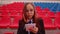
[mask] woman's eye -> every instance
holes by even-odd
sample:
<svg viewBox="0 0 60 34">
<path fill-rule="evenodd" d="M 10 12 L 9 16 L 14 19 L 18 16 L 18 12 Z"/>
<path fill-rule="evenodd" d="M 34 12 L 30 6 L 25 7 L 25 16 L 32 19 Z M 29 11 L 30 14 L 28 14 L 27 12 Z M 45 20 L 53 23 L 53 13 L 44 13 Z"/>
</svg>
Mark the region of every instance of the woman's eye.
<svg viewBox="0 0 60 34">
<path fill-rule="evenodd" d="M 26 12 L 33 11 L 33 9 L 29 9 L 31 10 L 26 10 Z"/>
</svg>

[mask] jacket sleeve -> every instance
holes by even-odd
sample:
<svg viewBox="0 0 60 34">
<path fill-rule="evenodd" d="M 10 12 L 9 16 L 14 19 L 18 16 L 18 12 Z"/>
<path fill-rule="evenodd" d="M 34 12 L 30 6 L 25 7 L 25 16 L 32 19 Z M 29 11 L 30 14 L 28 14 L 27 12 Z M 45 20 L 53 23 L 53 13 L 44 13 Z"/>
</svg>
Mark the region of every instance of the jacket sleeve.
<svg viewBox="0 0 60 34">
<path fill-rule="evenodd" d="M 41 18 L 40 22 L 41 32 L 41 34 L 45 34 L 45 30 L 43 20 Z"/>
<path fill-rule="evenodd" d="M 23 34 L 23 29 L 21 21 L 19 21 L 19 25 L 18 29 L 17 34 Z"/>
<path fill-rule="evenodd" d="M 45 34 L 45 31 L 43 21 L 41 18 L 39 21 L 40 28 L 37 29 L 39 29 L 37 34 Z"/>
</svg>

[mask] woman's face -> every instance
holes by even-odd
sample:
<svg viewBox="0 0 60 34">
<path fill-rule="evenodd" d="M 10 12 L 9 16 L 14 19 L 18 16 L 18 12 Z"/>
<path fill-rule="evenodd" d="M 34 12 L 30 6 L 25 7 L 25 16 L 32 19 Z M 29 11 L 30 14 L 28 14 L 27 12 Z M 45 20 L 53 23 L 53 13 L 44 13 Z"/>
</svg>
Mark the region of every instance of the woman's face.
<svg viewBox="0 0 60 34">
<path fill-rule="evenodd" d="M 33 17 L 34 13 L 34 7 L 30 4 L 29 3 L 26 7 L 26 12 L 25 13 L 28 19 L 31 19 Z"/>
</svg>

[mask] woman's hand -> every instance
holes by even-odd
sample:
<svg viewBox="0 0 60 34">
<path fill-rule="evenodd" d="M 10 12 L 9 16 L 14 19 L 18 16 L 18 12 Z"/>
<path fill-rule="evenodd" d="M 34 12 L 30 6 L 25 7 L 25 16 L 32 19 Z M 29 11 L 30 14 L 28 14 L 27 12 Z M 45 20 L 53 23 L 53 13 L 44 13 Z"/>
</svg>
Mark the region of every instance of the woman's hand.
<svg viewBox="0 0 60 34">
<path fill-rule="evenodd" d="M 30 28 L 29 30 L 34 33 L 36 34 L 38 31 L 38 27 L 33 27 L 35 28 Z"/>
</svg>

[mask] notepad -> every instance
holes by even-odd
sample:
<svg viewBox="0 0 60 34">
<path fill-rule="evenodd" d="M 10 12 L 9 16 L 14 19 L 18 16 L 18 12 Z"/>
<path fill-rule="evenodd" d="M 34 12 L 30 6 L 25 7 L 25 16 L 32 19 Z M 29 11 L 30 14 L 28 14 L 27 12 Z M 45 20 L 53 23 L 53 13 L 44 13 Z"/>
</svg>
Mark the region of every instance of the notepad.
<svg viewBox="0 0 60 34">
<path fill-rule="evenodd" d="M 34 23 L 32 24 L 25 24 L 26 31 L 29 31 L 29 28 L 33 28 L 37 25 Z"/>
</svg>

